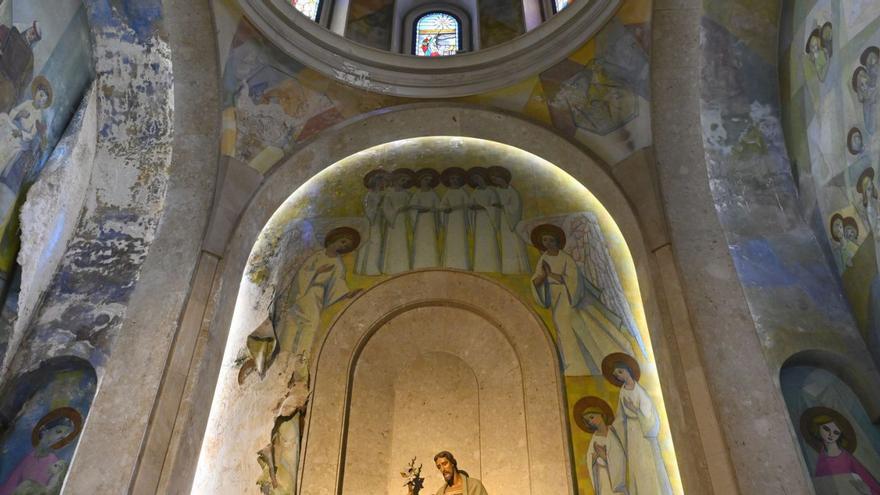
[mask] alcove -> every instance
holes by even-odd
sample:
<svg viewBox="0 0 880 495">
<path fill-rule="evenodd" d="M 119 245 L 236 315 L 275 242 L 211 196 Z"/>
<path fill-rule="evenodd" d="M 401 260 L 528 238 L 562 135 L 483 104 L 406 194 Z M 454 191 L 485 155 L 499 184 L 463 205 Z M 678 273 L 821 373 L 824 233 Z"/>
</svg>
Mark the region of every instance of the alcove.
<svg viewBox="0 0 880 495">
<path fill-rule="evenodd" d="M 463 469 L 483 481 L 490 493 L 569 493 L 573 486 L 562 383 L 556 352 L 548 332 L 539 319 L 508 290 L 475 274 L 460 272 L 428 270 L 395 277 L 375 287 L 349 306 L 328 330 L 312 373 L 315 378 L 302 464 L 302 493 L 335 493 L 356 494 L 395 493 L 401 486 L 399 471 L 414 457 L 425 464 L 426 487 L 438 487 L 443 481 L 432 464 L 433 455 L 442 450 L 453 451 Z"/>
<path fill-rule="evenodd" d="M 846 380 L 852 376 L 847 367 L 829 353 L 816 351 L 799 354 L 788 360 L 780 373 L 780 383 L 806 470 L 818 495 L 844 494 L 873 492 L 878 486 L 877 481 L 880 476 L 880 430 L 872 422 L 869 410 L 877 401 L 874 393 L 862 396 L 854 391 L 864 385 L 856 381 L 851 385 Z"/>
<path fill-rule="evenodd" d="M 262 378 L 242 371 L 246 336 L 265 320 L 275 292 L 287 286 L 305 258 L 319 251 L 329 230 L 349 225 L 362 231 L 362 244 L 368 229 L 363 221 L 364 175 L 377 165 L 392 170 L 499 164 L 509 168 L 526 208 L 519 235 L 529 244 L 528 232 L 542 222 L 556 222 L 570 234 L 570 249 L 577 249 L 575 221 L 600 222 L 613 250 L 635 246 L 614 259 L 626 291 L 642 328 L 642 311 L 648 308 L 648 320 L 660 327 L 650 287 L 640 231 L 603 170 L 593 158 L 532 126 L 526 142 L 500 143 L 501 127 L 513 123 L 505 116 L 464 108 L 454 108 L 445 120 L 437 118 L 450 110 L 434 107 L 403 109 L 375 117 L 383 122 L 359 121 L 339 130 L 341 138 L 326 148 L 322 138 L 305 149 L 309 162 L 301 165 L 296 156 L 276 169 L 239 224 L 243 233 L 233 236 L 235 259 L 230 258 L 222 276 L 231 282 L 223 285 L 214 324 L 224 326 L 209 342 L 216 366 L 198 387 L 210 386 L 215 400 L 210 410 L 192 409 L 208 422 L 201 450 L 192 491 L 196 493 L 240 492 L 265 481 L 266 470 L 255 455 L 271 442 L 278 406 L 290 389 L 291 367 L 280 357 Z M 590 435 L 570 419 L 576 401 L 598 393 L 614 407 L 617 387 L 598 372 L 564 377 L 554 343 L 552 315 L 538 304 L 530 292 L 532 271 L 539 252 L 529 243 L 530 263 L 523 273 L 511 275 L 442 269 L 376 276 L 357 271 L 358 252 L 343 255 L 350 290 L 366 289 L 330 307 L 321 319 L 311 351 L 307 407 L 292 426 L 301 428 L 302 447 L 286 451 L 299 453 L 296 493 L 348 493 L 347 464 L 350 423 L 356 422 L 357 363 L 372 338 L 381 338 L 384 324 L 423 306 L 451 307 L 478 315 L 503 334 L 521 363 L 527 472 L 522 476 L 532 493 L 582 493 L 590 483 L 584 459 Z M 660 447 L 676 492 L 681 489 L 656 367 L 649 347 L 642 378 L 661 416 Z M 494 470 L 504 470 L 512 452 L 506 450 L 503 462 L 490 461 L 486 445 L 480 445 L 479 455 L 467 456 L 468 445 L 460 443 L 462 467 L 490 481 Z M 424 354 L 459 367 L 463 378 L 469 361 L 448 350 L 426 347 Z M 402 485 L 396 459 L 380 465 L 375 457 L 364 461 L 375 465 L 384 478 L 379 493 L 389 490 L 388 471 Z M 430 476 L 433 470 L 433 445 L 430 454 L 416 454 Z M 500 287 L 511 302 L 495 305 L 489 295 Z M 479 138 L 443 135 L 438 133 L 471 134 L 484 129 L 492 132 Z M 515 330 L 528 334 L 528 346 L 507 334 Z M 474 372 L 477 395 L 483 399 L 479 375 Z M 450 129 L 448 122 L 467 124 L 467 130 Z M 588 183 L 600 193 L 595 198 L 582 184 Z M 359 131 L 369 133 L 368 141 L 353 138 Z M 547 152 L 548 160 L 522 151 Z M 394 388 L 400 373 L 395 371 L 388 379 Z M 397 285 L 407 280 L 422 280 L 414 285 Z M 521 328 L 538 316 L 530 330 Z M 388 133 L 401 137 L 387 142 Z M 480 122 L 470 116 L 486 115 Z M 377 400 L 394 402 L 387 395 Z M 383 135 L 372 132 L 381 126 Z"/>
</svg>

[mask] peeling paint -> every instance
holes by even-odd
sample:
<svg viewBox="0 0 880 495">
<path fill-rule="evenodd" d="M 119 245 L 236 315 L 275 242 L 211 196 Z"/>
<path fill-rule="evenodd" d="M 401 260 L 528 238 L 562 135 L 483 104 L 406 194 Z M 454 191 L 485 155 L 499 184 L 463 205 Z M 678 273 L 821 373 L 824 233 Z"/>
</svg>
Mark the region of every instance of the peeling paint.
<svg viewBox="0 0 880 495">
<path fill-rule="evenodd" d="M 96 368 L 99 378 L 115 337 L 121 329 L 127 304 L 138 279 L 140 270 L 155 235 L 163 208 L 171 155 L 173 124 L 173 83 L 170 52 L 161 29 L 161 3 L 157 0 L 91 0 L 86 2 L 95 45 L 97 82 L 97 141 L 93 176 L 81 217 L 57 272 L 17 355 L 3 363 L 2 377 L 6 379 L 38 366 L 40 361 L 54 356 L 71 355 L 87 359 Z"/>
</svg>

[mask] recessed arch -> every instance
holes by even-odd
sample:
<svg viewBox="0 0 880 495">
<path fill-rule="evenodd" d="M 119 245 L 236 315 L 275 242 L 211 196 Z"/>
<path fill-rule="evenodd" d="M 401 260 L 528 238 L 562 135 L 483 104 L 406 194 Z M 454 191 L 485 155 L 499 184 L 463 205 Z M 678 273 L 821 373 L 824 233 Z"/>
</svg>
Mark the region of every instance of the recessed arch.
<svg viewBox="0 0 880 495">
<path fill-rule="evenodd" d="M 432 308 L 454 309 L 474 315 L 496 329 L 497 337 L 507 343 L 517 365 L 510 373 L 519 375 L 522 419 L 515 417 L 516 406 L 502 412 L 488 397 L 482 397 L 484 420 L 509 421 L 510 432 L 517 431 L 516 422 L 525 420 L 526 446 L 521 456 L 528 459 L 525 493 L 540 494 L 554 492 L 570 493 L 573 489 L 562 378 L 552 337 L 539 318 L 531 311 L 507 288 L 485 277 L 469 272 L 438 270 L 426 270 L 396 276 L 373 287 L 346 308 L 329 328 L 312 367 L 313 384 L 308 426 L 305 431 L 301 489 L 306 493 L 341 493 L 345 485 L 347 444 L 352 435 L 349 431 L 350 411 L 357 367 L 362 354 L 378 334 L 395 321 L 421 309 Z M 471 368 L 479 368 L 480 358 L 460 349 L 451 351 L 471 363 Z M 492 445 L 482 445 L 483 455 L 499 460 L 504 456 L 492 455 Z M 500 444 L 505 439 L 497 434 L 486 436 L 489 444 Z M 431 351 L 436 343 L 422 337 L 415 339 Z M 452 332 L 449 338 L 464 338 L 464 334 Z M 483 482 L 503 483 L 503 479 L 487 481 L 484 470 Z M 486 336 L 467 344 L 473 346 Z M 476 375 L 482 380 L 486 370 Z"/>
<path fill-rule="evenodd" d="M 877 389 L 873 374 L 854 363 L 851 357 L 845 356 L 832 349 L 807 349 L 799 352 L 788 358 L 782 366 L 781 370 L 797 366 L 804 366 L 827 370 L 835 375 L 858 395 L 867 412 L 874 422 L 880 422 L 880 396 L 876 393 Z"/>
<path fill-rule="evenodd" d="M 633 277 L 637 279 L 654 341 L 663 346 L 662 328 L 651 286 L 649 259 L 635 215 L 623 195 L 603 165 L 585 150 L 539 125 L 506 114 L 466 105 L 419 104 L 399 107 L 390 111 L 351 120 L 308 142 L 287 161 L 279 164 L 269 171 L 269 178 L 256 193 L 242 216 L 227 248 L 226 263 L 216 297 L 218 310 L 213 319 L 215 328 L 206 359 L 213 361 L 203 371 L 198 387 L 209 395 L 216 383 L 218 367 L 234 366 L 234 353 L 227 353 L 224 366 L 220 363 L 233 315 L 244 265 L 262 227 L 288 198 L 291 190 L 296 190 L 336 161 L 392 140 L 437 136 L 475 138 L 513 147 L 521 152 L 531 150 L 588 186 L 615 219 L 635 262 Z M 659 368 L 669 370 L 673 363 L 661 362 Z M 216 425 L 213 419 L 209 427 L 212 432 Z M 515 143 L 510 136 L 519 136 Z M 676 387 L 670 381 L 667 386 Z"/>
</svg>

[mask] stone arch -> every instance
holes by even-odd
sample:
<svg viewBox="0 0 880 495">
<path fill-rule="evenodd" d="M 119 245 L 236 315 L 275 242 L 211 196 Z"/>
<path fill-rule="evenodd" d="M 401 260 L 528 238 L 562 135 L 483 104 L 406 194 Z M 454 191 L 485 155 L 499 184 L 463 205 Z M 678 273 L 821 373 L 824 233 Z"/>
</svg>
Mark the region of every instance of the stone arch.
<svg viewBox="0 0 880 495">
<path fill-rule="evenodd" d="M 342 30 L 335 18 L 328 30 L 304 16 L 292 15 L 293 9 L 276 0 L 237 0 L 251 22 L 278 47 L 289 55 L 325 75 L 361 89 L 398 96 L 424 98 L 446 98 L 476 94 L 507 86 L 551 67 L 597 33 L 621 5 L 620 0 L 593 0 L 577 2 L 524 35 L 485 50 L 432 60 L 426 60 L 366 46 L 335 34 Z M 539 15 L 531 4 L 529 8 L 530 27 L 534 25 Z M 340 12 L 348 9 L 348 2 L 338 2 Z M 475 17 L 472 22 L 480 24 Z"/>
<path fill-rule="evenodd" d="M 831 353 L 819 351 L 807 351 L 786 362 L 780 371 L 779 380 L 791 422 L 795 444 L 799 445 L 804 474 L 812 483 L 817 493 L 836 493 L 848 484 L 857 482 L 857 478 L 850 478 L 821 471 L 823 442 L 815 429 L 819 424 L 828 422 L 829 415 L 841 430 L 841 439 L 838 444 L 849 452 L 854 460 L 864 466 L 870 476 L 876 477 L 880 466 L 880 432 L 876 426 L 876 396 L 852 385 L 864 385 L 864 376 L 860 381 L 839 357 Z"/>
<path fill-rule="evenodd" d="M 876 392 L 876 383 L 873 379 L 872 368 L 865 369 L 851 359 L 834 350 L 824 349 L 808 349 L 795 354 L 785 361 L 780 370 L 782 372 L 791 367 L 798 366 L 806 366 L 826 370 L 834 375 L 853 390 L 859 398 L 871 418 L 876 422 L 880 421 L 880 399 Z"/>
<path fill-rule="evenodd" d="M 252 247 L 272 215 L 294 191 L 328 167 L 358 152 L 389 142 L 418 137 L 454 136 L 471 137 L 508 145 L 533 154 L 554 165 L 587 187 L 614 219 L 630 251 L 652 341 L 664 395 L 672 396 L 674 415 L 670 416 L 672 439 L 678 445 L 690 445 L 696 448 L 679 450 L 677 455 L 689 463 L 705 462 L 705 448 L 694 435 L 693 426 L 712 428 L 712 423 L 700 423 L 689 400 L 691 393 L 689 386 L 697 386 L 703 401 L 711 401 L 704 390 L 704 383 L 684 377 L 683 363 L 676 358 L 676 337 L 671 334 L 660 306 L 665 300 L 657 285 L 661 279 L 656 257 L 649 251 L 640 219 L 608 167 L 580 145 L 539 124 L 505 112 L 472 105 L 434 102 L 398 106 L 350 119 L 301 144 L 291 156 L 268 171 L 262 182 L 243 197 L 241 191 L 223 192 L 214 202 L 240 205 L 234 221 L 213 221 L 206 234 L 205 244 L 213 252 L 222 254 L 222 263 L 208 266 L 211 287 L 189 311 L 208 312 L 201 332 L 207 336 L 191 366 L 190 401 L 208 402 L 215 393 L 221 369 L 234 366 L 234 353 L 224 354 L 232 325 L 242 276 Z M 178 473 L 172 486 L 189 488 L 192 481 L 210 410 L 187 406 L 178 416 L 179 438 L 175 438 L 176 460 L 165 465 L 167 472 Z M 675 268 L 667 265 L 662 273 L 669 276 Z M 168 373 L 177 373 L 183 363 L 177 363 Z"/>
<path fill-rule="evenodd" d="M 348 406 L 352 399 L 356 370 L 362 353 L 374 337 L 389 323 L 420 308 L 452 308 L 475 315 L 493 327 L 513 352 L 520 376 L 521 409 L 484 411 L 493 408 L 492 400 L 481 395 L 481 402 L 489 402 L 480 409 L 481 421 L 493 417 L 515 429 L 521 412 L 525 423 L 527 470 L 530 493 L 571 492 L 573 485 L 567 433 L 567 408 L 563 395 L 564 382 L 552 338 L 543 323 L 512 292 L 498 284 L 474 273 L 445 270 L 425 270 L 394 277 L 377 285 L 358 298 L 341 313 L 330 327 L 312 366 L 313 386 L 309 412 L 309 422 L 304 435 L 305 450 L 301 468 L 303 493 L 341 493 L 346 463 L 345 455 L 350 438 Z M 452 351 L 462 359 L 470 361 L 472 369 L 480 370 L 474 362 L 477 357 L 457 349 Z M 496 427 L 495 435 L 489 435 L 496 443 L 504 443 L 504 429 L 499 432 Z M 477 370 L 478 381 L 489 377 Z M 491 456 L 504 463 L 504 456 Z M 505 486 L 500 491 L 512 490 L 514 486 Z M 478 346 L 478 338 L 471 345 Z"/>
</svg>

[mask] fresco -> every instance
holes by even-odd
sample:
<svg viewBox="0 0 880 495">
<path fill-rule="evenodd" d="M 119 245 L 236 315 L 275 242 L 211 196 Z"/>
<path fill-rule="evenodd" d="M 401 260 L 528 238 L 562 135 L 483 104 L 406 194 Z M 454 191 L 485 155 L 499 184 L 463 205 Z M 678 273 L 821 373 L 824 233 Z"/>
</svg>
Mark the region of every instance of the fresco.
<svg viewBox="0 0 880 495">
<path fill-rule="evenodd" d="M 350 39 L 374 48 L 386 50 L 391 50 L 392 27 L 394 14 L 394 2 L 386 0 L 354 0 L 349 3 L 348 17 L 345 32 L 345 36 Z"/>
<path fill-rule="evenodd" d="M 649 102 L 650 0 L 627 0 L 614 19 L 599 35 L 552 68 L 503 90 L 453 100 L 512 111 L 555 128 L 562 134 L 582 142 L 608 163 L 615 164 L 651 144 Z M 220 43 L 220 58 L 225 61 L 222 152 L 264 173 L 290 153 L 297 144 L 342 121 L 384 108 L 418 101 L 366 92 L 327 78 L 284 55 L 243 18 L 237 6 L 229 0 L 214 0 Z M 346 35 L 352 37 L 356 31 L 350 25 Z M 371 27 L 370 36 L 379 35 Z M 356 1 L 350 13 L 355 13 Z"/>
<path fill-rule="evenodd" d="M 805 462 L 812 476 L 817 495 L 880 494 L 880 433 L 872 423 L 858 399 L 849 387 L 834 375 L 822 369 L 803 366 L 783 368 L 781 379 L 783 392 L 793 423 L 798 429 L 798 438 Z"/>
<path fill-rule="evenodd" d="M 567 395 L 580 494 L 601 494 L 607 475 L 597 475 L 602 469 L 625 473 L 613 486 L 634 493 L 682 493 L 632 261 L 619 230 L 601 205 L 581 185 L 554 167 L 515 149 L 476 139 L 438 137 L 399 141 L 358 153 L 317 175 L 293 194 L 268 223 L 252 252 L 241 293 L 251 294 L 257 303 L 237 312 L 235 321 L 254 321 L 253 327 L 240 337 L 230 336 L 230 357 L 236 377 L 222 403 L 257 400 L 257 407 L 277 407 L 274 422 L 249 435 L 272 440 L 259 453 L 260 483 L 266 493 L 291 493 L 298 462 L 301 428 L 308 402 L 309 364 L 333 317 L 362 292 L 393 275 L 426 268 L 479 272 L 509 287 L 544 320 L 557 342 Z M 594 416 L 600 400 L 608 407 Z"/>
<path fill-rule="evenodd" d="M 79 104 L 84 93 L 94 76 L 89 29 L 83 4 L 78 0 L 48 1 L 29 1 L 9 0 L 0 5 L 0 293 L 6 297 L 0 332 L 0 357 L 5 353 L 9 329 L 17 308 L 18 275 L 16 261 L 19 243 L 19 226 L 18 211 L 30 186 L 35 181 Z"/>
<path fill-rule="evenodd" d="M 880 290 L 878 246 L 880 230 L 876 173 L 880 164 L 880 134 L 877 129 L 878 119 L 877 103 L 880 80 L 880 12 L 875 2 L 815 0 L 801 4 L 791 13 L 792 39 L 784 55 L 788 59 L 787 90 L 783 96 L 786 110 L 786 129 L 802 189 L 809 191 L 805 206 L 823 220 L 816 227 L 827 242 L 828 250 L 860 329 L 878 357 L 880 350 Z"/>
<path fill-rule="evenodd" d="M 10 423 L 2 425 L 0 432 L 0 494 L 7 495 L 44 494 L 43 495 L 59 494 L 96 388 L 96 377 L 94 371 L 86 362 L 69 360 L 57 360 L 46 364 L 39 370 L 6 391 L 3 401 L 3 420 L 9 412 Z"/>
<path fill-rule="evenodd" d="M 485 0 L 478 3 L 479 15 L 481 48 L 486 48 L 500 44 L 513 39 L 521 34 L 525 33 L 525 26 L 522 3 L 507 0 Z"/>
</svg>

